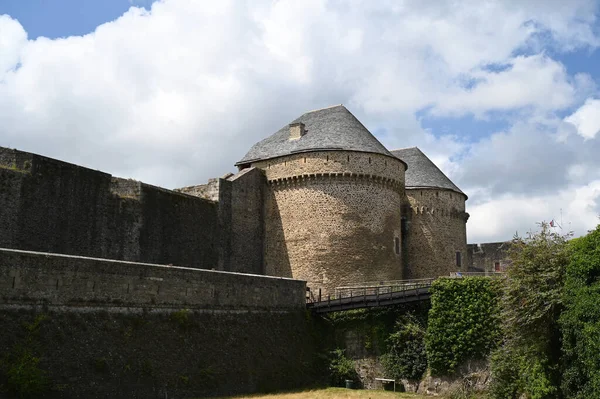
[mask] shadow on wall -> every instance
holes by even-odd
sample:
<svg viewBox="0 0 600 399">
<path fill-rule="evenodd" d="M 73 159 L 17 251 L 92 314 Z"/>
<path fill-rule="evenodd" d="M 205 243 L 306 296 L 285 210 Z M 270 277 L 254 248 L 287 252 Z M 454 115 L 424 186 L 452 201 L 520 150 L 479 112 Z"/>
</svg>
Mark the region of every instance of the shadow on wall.
<svg viewBox="0 0 600 399">
<path fill-rule="evenodd" d="M 288 254 L 288 244 L 286 241 L 280 210 L 276 199 L 274 190 L 270 187 L 264 191 L 265 222 L 264 253 L 264 274 L 273 276 L 288 277 L 292 278 L 292 271 L 290 261 Z"/>
</svg>

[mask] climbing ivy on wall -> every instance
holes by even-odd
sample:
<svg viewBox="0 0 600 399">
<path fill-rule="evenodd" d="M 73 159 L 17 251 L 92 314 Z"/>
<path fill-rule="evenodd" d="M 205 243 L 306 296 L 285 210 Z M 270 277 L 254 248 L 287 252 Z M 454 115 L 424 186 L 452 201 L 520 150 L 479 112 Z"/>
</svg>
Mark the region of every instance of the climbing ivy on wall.
<svg viewBox="0 0 600 399">
<path fill-rule="evenodd" d="M 464 362 L 471 359 L 483 359 L 487 357 L 499 338 L 499 309 L 498 302 L 500 294 L 500 280 L 481 277 L 467 277 L 458 279 L 444 278 L 439 279 L 434 282 L 431 289 L 431 308 L 429 312 L 428 326 L 425 338 L 428 364 L 433 375 L 450 375 L 456 372 L 459 366 Z"/>
</svg>

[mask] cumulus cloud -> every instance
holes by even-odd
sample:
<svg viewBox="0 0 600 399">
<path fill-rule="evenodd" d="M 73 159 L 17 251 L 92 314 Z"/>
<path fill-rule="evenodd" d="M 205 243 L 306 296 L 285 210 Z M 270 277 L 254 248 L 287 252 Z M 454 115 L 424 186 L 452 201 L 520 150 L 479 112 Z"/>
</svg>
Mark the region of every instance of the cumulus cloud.
<svg viewBox="0 0 600 399">
<path fill-rule="evenodd" d="M 586 140 L 595 138 L 595 137 L 600 131 L 600 100 L 594 99 L 588 99 L 578 110 L 564 120 L 574 125 L 577 129 L 578 134 L 585 138 Z"/>
<path fill-rule="evenodd" d="M 595 92 L 595 82 L 587 75 L 572 76 L 553 54 L 581 49 L 591 52 L 599 45 L 594 30 L 597 7 L 595 1 L 517 2 L 378 2 L 359 0 L 349 4 L 333 0 L 281 1 L 220 1 L 164 0 L 153 3 L 149 11 L 135 6 L 115 20 L 104 24 L 86 36 L 29 40 L 23 26 L 9 16 L 0 16 L 0 144 L 42 154 L 169 188 L 200 183 L 229 171 L 250 146 L 307 110 L 344 102 L 390 149 L 418 145 L 470 194 L 473 218 L 469 223 L 470 238 L 493 237 L 482 229 L 475 212 L 501 194 L 522 200 L 530 194 L 543 198 L 555 198 L 553 187 L 587 187 L 596 177 L 593 167 L 598 166 L 591 153 L 598 143 L 590 137 L 584 147 L 582 133 L 591 136 L 595 123 L 585 104 L 563 122 L 556 113 L 576 107 Z M 480 117 L 495 111 L 510 111 L 510 129 L 472 144 L 459 136 L 443 136 L 422 128 L 416 112 L 449 116 L 471 114 Z M 505 230 L 497 229 L 494 238 L 504 238 Z"/>
</svg>

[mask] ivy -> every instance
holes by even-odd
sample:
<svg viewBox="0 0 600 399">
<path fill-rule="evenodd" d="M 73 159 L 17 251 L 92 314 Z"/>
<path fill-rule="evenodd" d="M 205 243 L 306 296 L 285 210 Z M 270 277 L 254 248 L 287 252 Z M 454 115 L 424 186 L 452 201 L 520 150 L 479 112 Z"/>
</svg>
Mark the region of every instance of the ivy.
<svg viewBox="0 0 600 399">
<path fill-rule="evenodd" d="M 483 359 L 487 357 L 499 338 L 499 309 L 498 304 L 500 292 L 500 280 L 481 277 L 467 277 L 462 279 L 441 278 L 435 281 L 431 288 L 431 306 L 426 337 L 427 360 L 433 375 L 451 375 L 455 373 L 460 365 L 469 359 Z"/>
</svg>

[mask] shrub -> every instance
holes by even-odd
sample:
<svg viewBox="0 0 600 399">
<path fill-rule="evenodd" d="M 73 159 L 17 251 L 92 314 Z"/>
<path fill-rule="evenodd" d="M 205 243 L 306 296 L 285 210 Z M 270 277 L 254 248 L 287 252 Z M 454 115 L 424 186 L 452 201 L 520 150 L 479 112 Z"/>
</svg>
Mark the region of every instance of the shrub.
<svg viewBox="0 0 600 399">
<path fill-rule="evenodd" d="M 339 349 L 330 352 L 329 371 L 331 384 L 334 386 L 343 386 L 346 380 L 351 380 L 355 381 L 358 380 L 358 376 L 352 361 L 345 356 L 344 350 Z"/>
<path fill-rule="evenodd" d="M 427 367 L 427 357 L 425 347 L 425 329 L 412 315 L 400 320 L 396 324 L 396 331 L 391 334 L 386 341 L 388 348 L 388 352 L 381 357 L 381 362 L 387 374 L 395 379 L 402 379 L 417 380 L 421 378 Z"/>
</svg>

